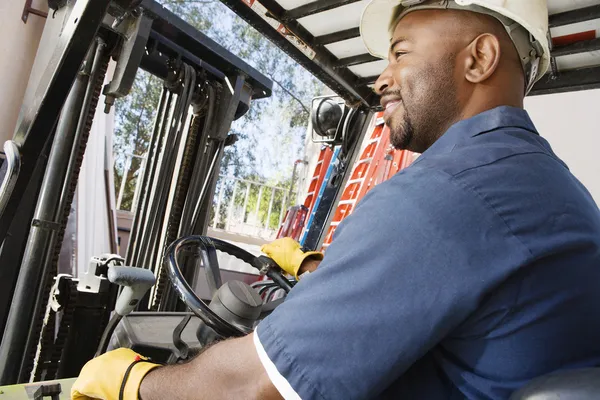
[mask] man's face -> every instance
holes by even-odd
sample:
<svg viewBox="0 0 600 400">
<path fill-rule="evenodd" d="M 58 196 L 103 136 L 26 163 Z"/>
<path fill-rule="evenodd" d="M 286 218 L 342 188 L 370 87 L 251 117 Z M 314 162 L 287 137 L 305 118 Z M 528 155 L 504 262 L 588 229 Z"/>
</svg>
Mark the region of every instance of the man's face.
<svg viewBox="0 0 600 400">
<path fill-rule="evenodd" d="M 391 143 L 395 148 L 423 152 L 437 140 L 456 119 L 458 112 L 457 88 L 455 74 L 456 40 L 449 38 L 453 29 L 443 23 L 449 18 L 441 11 L 428 10 L 413 12 L 401 19 L 394 31 L 389 54 L 389 65 L 376 82 L 376 92 L 382 96 L 381 102 L 385 109 L 384 119 L 391 132 Z"/>
</svg>

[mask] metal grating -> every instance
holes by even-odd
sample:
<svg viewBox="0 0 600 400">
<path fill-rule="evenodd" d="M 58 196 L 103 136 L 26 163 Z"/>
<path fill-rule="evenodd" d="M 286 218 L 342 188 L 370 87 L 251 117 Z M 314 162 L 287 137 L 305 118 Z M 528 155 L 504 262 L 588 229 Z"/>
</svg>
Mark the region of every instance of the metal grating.
<svg viewBox="0 0 600 400">
<path fill-rule="evenodd" d="M 255 27 L 350 103 L 377 106 L 379 100 L 370 87 L 385 67 L 386 61 L 377 61 L 369 55 L 360 38 L 358 26 L 362 12 L 369 0 L 220 0 Z M 600 76 L 597 71 L 600 66 L 600 0 L 548 0 L 551 36 L 554 40 L 555 69 L 535 87 L 531 94 L 543 94 L 566 91 L 600 88 Z"/>
</svg>

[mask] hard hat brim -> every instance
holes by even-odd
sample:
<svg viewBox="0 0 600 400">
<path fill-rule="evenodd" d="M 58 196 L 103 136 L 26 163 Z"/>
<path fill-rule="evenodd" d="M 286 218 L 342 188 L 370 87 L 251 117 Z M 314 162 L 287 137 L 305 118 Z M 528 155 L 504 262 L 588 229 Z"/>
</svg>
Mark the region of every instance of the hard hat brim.
<svg viewBox="0 0 600 400">
<path fill-rule="evenodd" d="M 389 30 L 395 10 L 400 4 L 399 0 L 372 0 L 366 7 L 363 12 L 360 25 L 360 34 L 365 45 L 370 54 L 378 58 L 387 59 L 391 37 Z"/>
</svg>

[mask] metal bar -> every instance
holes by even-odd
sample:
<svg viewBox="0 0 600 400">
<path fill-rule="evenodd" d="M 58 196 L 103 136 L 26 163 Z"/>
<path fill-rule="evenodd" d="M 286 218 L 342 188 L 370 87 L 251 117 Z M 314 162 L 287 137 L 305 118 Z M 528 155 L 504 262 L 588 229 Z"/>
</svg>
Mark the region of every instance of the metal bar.
<svg viewBox="0 0 600 400">
<path fill-rule="evenodd" d="M 0 335 L 5 329 L 5 325 L 12 302 L 14 292 L 24 251 L 26 246 L 31 224 L 22 221 L 32 221 L 43 177 L 50 151 L 50 143 L 47 142 L 40 157 L 40 161 L 35 167 L 30 183 L 27 188 L 7 235 L 0 249 L 0 288 Z"/>
<path fill-rule="evenodd" d="M 225 230 L 229 230 L 230 223 L 233 215 L 233 210 L 235 206 L 235 200 L 237 193 L 237 188 L 238 184 L 237 179 L 234 183 L 233 192 L 228 208 L 227 218 Z"/>
<path fill-rule="evenodd" d="M 242 217 L 242 223 L 245 223 L 246 219 L 246 211 L 248 203 L 249 198 L 249 194 L 251 189 L 252 184 L 248 182 L 244 201 Z"/>
<path fill-rule="evenodd" d="M 45 253 L 42 263 L 41 283 L 35 296 L 34 314 L 30 319 L 30 326 L 25 349 L 31 355 L 35 353 L 42 332 L 35 326 L 43 317 L 52 284 L 53 275 L 58 272 L 57 267 L 63 238 L 75 192 L 78 178 L 97 105 L 108 66 L 109 56 L 106 43 L 101 38 L 97 38 L 95 47 L 91 48 L 90 51 L 94 50 L 93 58 L 84 64 L 85 73 L 89 73 L 88 80 L 83 103 L 80 109 L 74 109 L 75 114 L 79 116 L 72 148 L 62 183 L 58 205 L 54 220 L 58 230 L 50 235 L 48 246 L 39 253 Z M 19 380 L 22 382 L 29 378 L 32 365 L 30 356 L 26 353 L 22 359 Z M 21 268 L 26 268 L 25 259 Z"/>
<path fill-rule="evenodd" d="M 186 63 L 188 62 L 199 68 L 204 70 L 217 79 L 221 81 L 225 80 L 226 76 L 223 72 L 202 60 L 201 59 L 165 37 L 154 31 L 150 33 L 150 38 L 157 41 L 159 43 L 163 45 L 157 49 L 165 54 L 177 57 L 182 57 Z"/>
<path fill-rule="evenodd" d="M 195 160 L 189 189 L 182 215 L 182 222 L 178 236 L 186 236 L 191 235 L 196 224 L 200 208 L 204 201 L 203 194 L 207 177 L 207 167 L 212 158 L 208 151 L 207 145 L 214 117 L 216 106 L 216 91 L 212 85 L 208 85 L 207 90 L 207 105 L 206 114 L 204 117 L 204 123 L 198 137 L 198 149 Z"/>
<path fill-rule="evenodd" d="M 567 45 L 554 48 L 552 52 L 552 57 L 557 57 L 576 54 L 589 52 L 596 51 L 600 50 L 600 38 L 590 40 L 577 42 Z"/>
<path fill-rule="evenodd" d="M 285 12 L 284 17 L 284 21 L 293 20 L 316 14 L 360 1 L 361 0 L 320 0 L 303 5 Z"/>
<path fill-rule="evenodd" d="M 379 77 L 379 75 L 374 75 L 376 76 L 372 76 L 361 78 L 359 78 L 356 82 L 357 85 L 367 85 L 374 84 L 377 80 Z"/>
<path fill-rule="evenodd" d="M 369 105 L 375 100 L 374 95 L 368 87 L 356 87 L 355 82 L 357 78 L 349 69 L 334 70 L 334 66 L 338 59 L 325 48 L 317 45 L 312 34 L 296 21 L 292 21 L 283 24 L 288 33 L 284 36 L 276 29 L 270 23 L 259 15 L 244 2 L 237 0 L 220 0 L 226 5 L 298 62 L 350 104 L 360 104 Z M 274 0 L 260 1 L 268 10 L 270 16 L 277 21 L 281 21 L 285 10 Z M 303 51 L 290 42 L 286 36 L 294 36 L 306 45 L 308 49 Z"/>
<path fill-rule="evenodd" d="M 272 189 L 270 198 L 268 210 L 267 217 L 265 225 L 266 230 L 267 229 L 269 229 L 270 225 L 270 219 L 272 211 L 273 204 L 275 193 L 275 189 Z"/>
<path fill-rule="evenodd" d="M 127 156 L 126 160 L 124 164 L 124 168 L 122 176 L 122 179 L 117 199 L 116 207 L 117 211 L 121 209 L 121 205 L 126 185 L 131 162 L 133 157 Z"/>
<path fill-rule="evenodd" d="M 315 45 L 325 45 L 333 43 L 340 42 L 346 40 L 360 37 L 360 30 L 357 26 L 357 28 L 353 28 L 324 35 L 315 37 Z"/>
<path fill-rule="evenodd" d="M 188 51 L 187 55 L 193 55 L 212 66 L 226 75 L 231 76 L 245 75 L 253 90 L 253 98 L 257 99 L 271 96 L 273 85 L 272 81 L 240 58 L 228 51 L 219 44 L 182 19 L 153 0 L 142 0 L 142 7 L 147 15 L 156 17 L 152 27 L 153 32 L 170 41 L 175 43 L 182 48 Z"/>
<path fill-rule="evenodd" d="M 220 179 L 224 179 L 231 180 L 244 183 L 247 183 L 259 185 L 268 188 L 273 188 L 277 190 L 286 190 L 284 187 L 274 186 L 275 185 L 261 184 L 259 182 L 247 180 L 247 179 L 232 177 L 234 176 L 223 175 L 219 175 Z"/>
<path fill-rule="evenodd" d="M 549 26 L 550 28 L 582 22 L 600 18 L 600 5 L 596 5 L 588 7 L 576 9 L 574 10 L 556 14 L 549 16 Z"/>
<path fill-rule="evenodd" d="M 278 225 L 278 227 L 280 227 L 282 223 L 284 216 L 284 215 L 287 210 L 287 193 L 284 192 L 282 203 L 281 207 L 279 220 Z"/>
<path fill-rule="evenodd" d="M 21 165 L 21 160 L 18 146 L 12 140 L 8 140 L 4 144 L 5 162 L 7 166 L 6 174 L 5 174 L 0 187 L 0 214 L 3 212 L 8 201 L 8 195 L 12 190 L 16 182 L 17 177 L 18 177 Z"/>
<path fill-rule="evenodd" d="M 256 205 L 254 214 L 257 221 L 259 221 L 259 212 L 261 200 L 262 200 L 263 188 L 264 187 L 260 186 Z M 260 225 L 260 222 L 259 223 Z"/>
<path fill-rule="evenodd" d="M 366 63 L 380 60 L 379 58 L 374 56 L 370 54 L 362 54 L 360 55 L 354 56 L 341 59 L 337 62 L 336 68 L 341 68 L 356 65 L 362 64 Z"/>
<path fill-rule="evenodd" d="M 147 164 L 147 158 L 143 156 L 141 165 L 139 169 L 135 187 L 134 195 L 131 208 L 129 211 L 133 211 L 137 209 L 137 206 L 139 201 L 141 190 L 141 184 L 142 178 L 145 172 Z"/>
<path fill-rule="evenodd" d="M 140 242 L 141 235 L 146 225 L 146 216 L 150 199 L 151 190 L 150 185 L 153 181 L 157 166 L 157 161 L 162 133 L 164 126 L 164 116 L 169 112 L 172 94 L 163 86 L 150 142 L 146 159 L 146 165 L 142 177 L 141 186 L 140 203 L 136 208 L 132 225 L 132 229 L 128 247 L 126 261 L 128 265 L 134 265 L 140 267 L 145 267 L 137 264 L 139 262 Z"/>
<path fill-rule="evenodd" d="M 0 241 L 4 240 L 16 210 L 22 199 L 23 194 L 31 178 L 33 170 L 47 138 L 51 135 L 60 111 L 67 97 L 84 58 L 102 21 L 111 0 L 78 0 L 74 5 L 70 15 L 65 24 L 60 37 L 56 41 L 57 45 L 38 86 L 37 94 L 32 103 L 24 106 L 21 113 L 22 117 L 16 129 L 13 141 L 20 147 L 22 159 L 22 168 L 4 212 L 0 216 Z"/>
<path fill-rule="evenodd" d="M 221 187 L 219 194 L 219 196 L 217 202 L 216 209 L 213 222 L 213 228 L 216 228 L 220 218 L 220 210 L 224 195 L 224 193 L 226 189 L 225 182 L 222 182 Z"/>
<path fill-rule="evenodd" d="M 319 205 L 314 213 L 310 227 L 305 237 L 303 245 L 311 250 L 320 248 L 324 240 L 338 203 L 342 195 L 347 182 L 352 172 L 352 167 L 360 152 L 360 148 L 370 124 L 373 113 L 363 108 L 355 112 L 359 115 L 355 118 L 351 113 L 348 117 L 349 121 L 353 122 L 351 129 L 355 131 L 355 139 L 351 144 L 346 154 L 340 154 L 340 165 L 346 166 L 345 169 L 340 170 L 341 178 L 337 179 L 335 185 L 328 185 L 323 192 Z"/>
<path fill-rule="evenodd" d="M 236 114 L 237 109 L 243 96 L 249 94 L 248 91 L 251 90 L 246 83 L 246 77 L 243 75 L 236 76 L 231 86 L 222 87 L 218 96 L 220 99 L 220 105 L 215 111 L 215 120 L 211 122 L 211 128 L 209 131 L 209 147 L 213 149 L 214 159 L 213 167 L 206 176 L 205 184 L 202 189 L 205 196 L 202 202 L 198 203 L 201 207 L 194 222 L 195 224 L 195 233 L 206 234 L 208 227 L 210 210 L 212 205 L 211 200 L 214 195 L 224 152 L 225 142 Z"/>
<path fill-rule="evenodd" d="M 165 141 L 160 163 L 160 168 L 157 178 L 156 194 L 153 198 L 153 206 L 155 211 L 150 213 L 150 228 L 149 240 L 146 244 L 150 250 L 144 262 L 157 272 L 161 269 L 163 248 L 161 244 L 165 237 L 165 231 L 172 199 L 175 183 L 170 181 L 174 174 L 179 149 L 183 134 L 181 127 L 186 120 L 191 101 L 191 91 L 193 91 L 196 74 L 191 71 L 189 66 L 184 64 L 179 77 L 182 78 L 183 84 L 177 98 L 175 107 L 169 123 L 168 132 Z M 155 302 L 155 306 L 159 304 Z"/>
<path fill-rule="evenodd" d="M 600 67 L 591 67 L 565 71 L 561 72 L 555 80 L 551 76 L 547 75 L 538 82 L 530 93 L 530 95 L 538 95 L 558 93 L 586 90 L 600 88 Z"/>
<path fill-rule="evenodd" d="M 29 14 L 33 14 L 39 16 L 43 18 L 47 18 L 49 13 L 33 8 L 32 5 L 33 0 L 25 0 L 25 3 L 22 15 L 22 21 L 27 24 Z"/>
<path fill-rule="evenodd" d="M 84 68 L 78 75 L 61 113 L 55 137 L 35 212 L 34 219 L 28 239 L 6 327 L 0 347 L 0 384 L 4 385 L 18 382 L 18 375 L 22 358 L 27 357 L 25 346 L 30 327 L 29 323 L 34 311 L 37 292 L 43 280 L 44 270 L 44 261 L 51 237 L 57 229 L 51 227 L 58 213 L 61 193 L 71 155 L 74 147 L 80 113 L 84 100 L 94 52 L 90 49 Z"/>
</svg>

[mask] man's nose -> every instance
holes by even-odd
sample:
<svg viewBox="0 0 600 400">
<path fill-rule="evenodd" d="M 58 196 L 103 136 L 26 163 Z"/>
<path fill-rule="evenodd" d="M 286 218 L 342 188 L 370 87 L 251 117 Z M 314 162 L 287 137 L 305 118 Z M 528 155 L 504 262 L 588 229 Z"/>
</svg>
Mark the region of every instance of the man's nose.
<svg viewBox="0 0 600 400">
<path fill-rule="evenodd" d="M 393 86 L 393 80 L 389 64 L 379 77 L 375 83 L 375 92 L 380 96 L 389 88 Z"/>
</svg>

